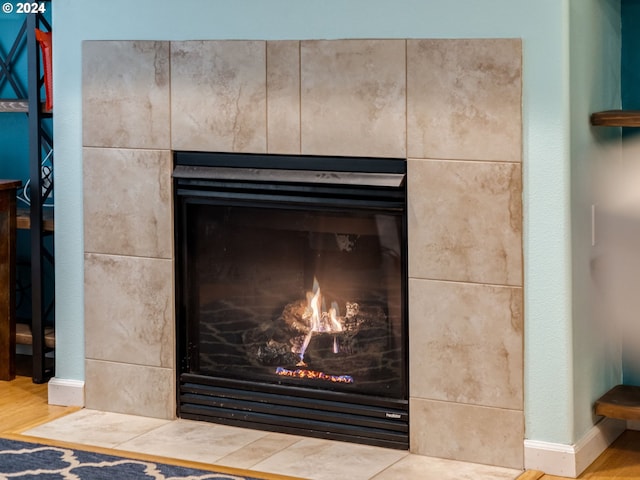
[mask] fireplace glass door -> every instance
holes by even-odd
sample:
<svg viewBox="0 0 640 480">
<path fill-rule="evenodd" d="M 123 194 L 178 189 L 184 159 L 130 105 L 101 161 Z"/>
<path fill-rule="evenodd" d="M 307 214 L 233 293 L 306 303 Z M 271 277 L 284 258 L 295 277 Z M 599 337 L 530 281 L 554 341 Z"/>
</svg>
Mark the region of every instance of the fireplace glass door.
<svg viewBox="0 0 640 480">
<path fill-rule="evenodd" d="M 376 416 L 387 422 L 406 423 L 407 381 L 406 292 L 406 236 L 403 182 L 394 188 L 362 185 L 348 176 L 335 185 L 325 180 L 334 174 L 322 170 L 320 184 L 313 182 L 319 173 L 304 172 L 301 179 L 289 169 L 272 170 L 266 183 L 255 169 L 222 169 L 205 170 L 210 179 L 195 178 L 190 169 L 186 180 L 177 179 L 178 204 L 177 244 L 181 253 L 178 265 L 178 352 L 181 362 L 180 415 L 223 417 L 234 425 L 240 416 L 269 429 L 298 433 L 299 425 L 281 429 L 291 419 L 264 419 L 284 402 L 283 410 L 318 409 L 310 405 L 319 402 L 346 404 L 373 420 L 361 428 L 377 429 Z M 341 423 L 340 418 L 349 412 L 333 412 L 326 423 Z M 297 420 L 315 422 L 313 415 L 301 410 Z M 394 446 L 405 444 L 392 432 Z M 334 439 L 346 437 L 342 425 Z M 218 389 L 223 389 L 222 400 L 218 399 Z M 353 433 L 356 442 L 363 433 Z"/>
</svg>

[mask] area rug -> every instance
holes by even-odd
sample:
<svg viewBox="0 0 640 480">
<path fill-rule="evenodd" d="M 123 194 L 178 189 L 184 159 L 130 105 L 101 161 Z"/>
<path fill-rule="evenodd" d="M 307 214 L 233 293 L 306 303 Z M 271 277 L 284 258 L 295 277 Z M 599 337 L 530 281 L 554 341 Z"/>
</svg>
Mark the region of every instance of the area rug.
<svg viewBox="0 0 640 480">
<path fill-rule="evenodd" d="M 248 475 L 222 467 L 215 471 L 217 467 L 211 467 L 214 471 L 164 463 L 146 458 L 128 458 L 92 451 L 56 445 L 50 445 L 0 438 L 0 480 L 92 480 L 247 480 L 267 480 L 275 478 L 287 478 L 276 476 L 254 476 L 253 471 Z"/>
</svg>

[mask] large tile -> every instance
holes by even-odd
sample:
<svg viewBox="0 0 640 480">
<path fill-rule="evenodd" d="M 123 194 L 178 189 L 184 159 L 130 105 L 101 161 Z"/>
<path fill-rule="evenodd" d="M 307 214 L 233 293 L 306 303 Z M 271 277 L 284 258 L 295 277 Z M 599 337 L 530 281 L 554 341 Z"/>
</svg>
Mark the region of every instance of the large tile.
<svg viewBox="0 0 640 480">
<path fill-rule="evenodd" d="M 267 435 L 265 432 L 203 422 L 179 419 L 154 430 L 118 445 L 118 449 L 204 463 L 218 463 L 219 459 L 248 446 Z"/>
<path fill-rule="evenodd" d="M 194 41 L 172 42 L 171 53 L 171 105 L 172 111 L 171 124 L 172 149 L 177 150 L 191 150 L 266 153 L 266 43 L 262 41 L 221 41 Z"/>
<path fill-rule="evenodd" d="M 267 143 L 269 153 L 292 154 L 300 154 L 300 41 L 268 41 L 267 46 L 267 130 L 268 134 Z"/>
<path fill-rule="evenodd" d="M 418 455 L 409 455 L 372 478 L 372 480 L 424 479 L 429 480 L 514 480 L 521 474 L 521 470 L 498 467 Z"/>
<path fill-rule="evenodd" d="M 88 445 L 112 448 L 123 442 L 130 440 L 165 425 L 171 421 L 154 418 L 99 411 L 88 409 L 84 409 L 23 432 L 24 435 Z"/>
<path fill-rule="evenodd" d="M 169 368 L 174 368 L 175 336 L 174 332 L 173 261 L 146 258 L 85 254 L 85 358 Z"/>
<path fill-rule="evenodd" d="M 523 333 L 522 288 L 504 287 L 411 279 L 409 287 L 410 322 L 409 333 L 409 352 L 417 352 L 410 357 L 410 395 L 414 397 L 512 409 L 523 409 Z M 442 375 L 445 371 L 457 372 L 453 375 Z"/>
<path fill-rule="evenodd" d="M 83 43 L 82 93 L 83 103 L 83 146 L 166 149 L 170 148 L 169 140 L 170 130 L 170 91 L 169 42 L 141 41 L 88 41 Z"/>
<path fill-rule="evenodd" d="M 85 387 L 86 407 L 91 409 L 164 419 L 174 419 L 176 414 L 176 382 L 174 369 L 143 366 L 86 359 L 85 364 Z"/>
<path fill-rule="evenodd" d="M 96 148 L 85 148 L 83 152 L 84 208 L 84 239 L 86 252 L 165 258 L 173 258 L 172 183 L 172 159 L 170 151 Z"/>
<path fill-rule="evenodd" d="M 521 165 L 517 163 L 445 161 L 411 159 L 408 163 L 408 217 L 409 273 L 410 277 L 521 286 L 523 282 L 522 275 L 522 194 Z"/>
<path fill-rule="evenodd" d="M 524 443 L 524 420 L 522 411 L 473 406 L 454 403 L 425 400 L 412 398 L 410 402 L 410 413 L 412 420 L 410 436 L 411 451 L 418 454 L 446 458 L 461 461 L 479 463 L 515 469 L 523 469 Z"/>
<path fill-rule="evenodd" d="M 393 463 L 405 457 L 407 452 L 318 439 L 303 439 L 288 448 L 255 465 L 253 470 L 300 477 L 310 480 L 334 480 L 338 478 L 347 478 L 351 480 L 366 480 L 379 473 Z"/>
<path fill-rule="evenodd" d="M 301 68 L 302 154 L 324 155 L 406 157 L 406 52 L 404 40 L 334 40 L 330 41 L 302 41 L 301 46 Z"/>
<path fill-rule="evenodd" d="M 300 437 L 277 433 L 269 433 L 246 446 L 234 452 L 219 459 L 215 464 L 239 468 L 248 469 L 265 460 L 275 454 L 291 446 L 300 440 Z"/>
<path fill-rule="evenodd" d="M 513 161 L 521 161 L 522 139 L 521 127 L 522 78 L 521 41 L 517 39 L 436 39 L 432 40 L 407 40 L 408 157 L 425 158 Z"/>
</svg>

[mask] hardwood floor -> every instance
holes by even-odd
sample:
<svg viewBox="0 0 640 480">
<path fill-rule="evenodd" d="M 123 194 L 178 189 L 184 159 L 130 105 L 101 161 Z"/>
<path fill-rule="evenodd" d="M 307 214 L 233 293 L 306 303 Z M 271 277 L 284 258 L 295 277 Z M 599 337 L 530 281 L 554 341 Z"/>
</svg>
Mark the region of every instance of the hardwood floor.
<svg viewBox="0 0 640 480">
<path fill-rule="evenodd" d="M 67 407 L 47 405 L 47 384 L 33 384 L 30 377 L 18 376 L 12 382 L 0 381 L 0 435 L 15 435 L 35 426 L 55 419 L 72 412 L 77 411 L 79 407 Z M 578 478 L 582 480 L 605 480 L 640 479 L 640 431 L 627 431 L 608 449 Z M 567 480 L 563 477 L 553 476 L 534 471 L 526 471 L 517 480 Z"/>
<path fill-rule="evenodd" d="M 40 424 L 50 421 L 72 412 L 77 411 L 79 407 L 67 407 L 47 405 L 47 384 L 34 384 L 29 376 L 17 376 L 13 381 L 0 381 L 0 434 L 16 434 Z"/>
</svg>

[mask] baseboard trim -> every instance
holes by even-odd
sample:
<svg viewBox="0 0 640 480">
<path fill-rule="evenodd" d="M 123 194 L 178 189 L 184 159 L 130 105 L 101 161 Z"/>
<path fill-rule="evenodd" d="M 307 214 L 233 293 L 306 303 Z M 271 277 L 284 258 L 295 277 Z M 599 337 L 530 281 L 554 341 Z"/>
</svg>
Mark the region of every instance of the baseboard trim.
<svg viewBox="0 0 640 480">
<path fill-rule="evenodd" d="M 48 403 L 52 405 L 75 406 L 84 407 L 85 403 L 85 393 L 84 395 L 85 382 L 83 381 L 64 379 L 53 377 L 48 381 Z"/>
<path fill-rule="evenodd" d="M 524 440 L 524 451 L 525 469 L 540 470 L 550 475 L 576 478 L 628 427 L 624 421 L 609 418 L 605 418 L 589 430 L 586 435 L 573 445 L 558 444 L 533 440 Z"/>
</svg>

